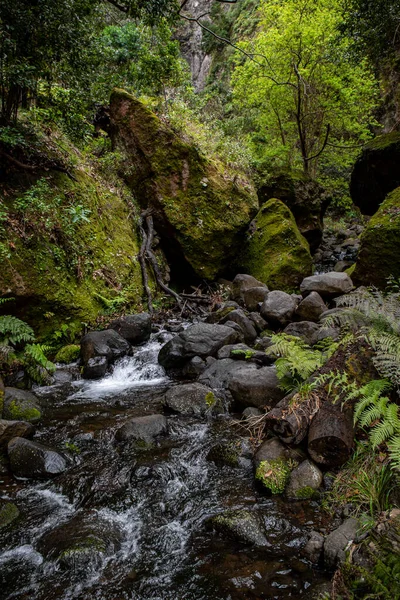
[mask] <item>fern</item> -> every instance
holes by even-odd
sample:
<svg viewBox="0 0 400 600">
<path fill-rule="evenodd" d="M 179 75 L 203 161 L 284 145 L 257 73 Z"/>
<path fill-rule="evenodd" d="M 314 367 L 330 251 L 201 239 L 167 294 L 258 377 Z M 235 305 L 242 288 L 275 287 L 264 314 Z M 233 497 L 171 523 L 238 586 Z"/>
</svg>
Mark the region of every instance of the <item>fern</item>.
<svg viewBox="0 0 400 600">
<path fill-rule="evenodd" d="M 50 376 L 56 369 L 55 365 L 47 359 L 45 353 L 51 350 L 49 346 L 38 344 L 30 344 L 25 346 L 23 353 L 20 357 L 20 359 L 28 374 L 33 381 L 40 384 L 48 381 Z"/>
<path fill-rule="evenodd" d="M 27 343 L 33 341 L 35 336 L 31 327 L 23 321 L 11 315 L 0 316 L 0 346 L 13 346 L 23 342 Z"/>
</svg>

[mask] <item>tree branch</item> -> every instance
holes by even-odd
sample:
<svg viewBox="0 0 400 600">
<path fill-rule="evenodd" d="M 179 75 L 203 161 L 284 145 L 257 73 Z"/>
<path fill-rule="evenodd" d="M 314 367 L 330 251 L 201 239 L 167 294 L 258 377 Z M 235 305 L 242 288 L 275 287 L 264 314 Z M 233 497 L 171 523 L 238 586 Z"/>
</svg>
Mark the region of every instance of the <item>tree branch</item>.
<svg viewBox="0 0 400 600">
<path fill-rule="evenodd" d="M 320 150 L 314 155 L 310 157 L 306 158 L 307 163 L 308 162 L 315 159 L 322 154 L 328 142 L 328 139 L 330 134 L 330 130 L 331 128 L 329 123 L 327 126 L 327 128 L 325 138 L 322 146 Z"/>
</svg>

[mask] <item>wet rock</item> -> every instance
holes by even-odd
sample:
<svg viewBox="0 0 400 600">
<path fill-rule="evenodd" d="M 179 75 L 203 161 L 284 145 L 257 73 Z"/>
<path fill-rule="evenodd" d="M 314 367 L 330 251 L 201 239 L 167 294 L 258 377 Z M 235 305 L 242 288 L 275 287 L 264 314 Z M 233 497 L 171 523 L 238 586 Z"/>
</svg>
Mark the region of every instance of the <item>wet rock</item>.
<svg viewBox="0 0 400 600">
<path fill-rule="evenodd" d="M 235 343 L 237 339 L 237 333 L 229 327 L 222 325 L 204 323 L 200 323 L 191 326 L 171 340 L 161 348 L 158 358 L 160 364 L 167 369 L 183 367 L 187 361 L 196 356 L 203 358 L 210 356 L 215 356 L 221 347 L 228 344 Z"/>
<path fill-rule="evenodd" d="M 17 477 L 28 478 L 47 478 L 55 476 L 63 472 L 67 467 L 67 462 L 63 456 L 53 449 L 38 443 L 30 441 L 24 438 L 16 437 L 9 442 L 7 449 L 12 473 Z"/>
<path fill-rule="evenodd" d="M 211 518 L 210 522 L 217 532 L 228 538 L 256 547 L 270 547 L 271 545 L 268 541 L 263 530 L 263 524 L 258 514 L 245 510 L 237 510 L 223 513 Z"/>
<path fill-rule="evenodd" d="M 243 361 L 236 361 L 227 357 L 226 359 L 217 360 L 213 359 L 212 363 L 208 364 L 207 368 L 199 378 L 199 382 L 213 389 L 216 395 L 227 400 L 233 400 L 228 388 L 233 375 L 245 372 L 248 376 L 258 368 L 254 363 L 247 363 Z"/>
<path fill-rule="evenodd" d="M 83 379 L 100 379 L 105 376 L 108 366 L 108 361 L 106 356 L 95 356 L 97 357 L 90 358 L 84 366 L 83 371 Z"/>
<path fill-rule="evenodd" d="M 81 341 L 81 354 L 85 367 L 91 358 L 100 357 L 105 357 L 109 363 L 110 363 L 130 353 L 131 347 L 129 343 L 113 329 L 109 329 L 102 331 L 96 331 L 90 332 L 83 337 Z"/>
<path fill-rule="evenodd" d="M 114 329 L 115 331 L 132 345 L 139 345 L 149 340 L 151 334 L 152 322 L 150 314 L 146 313 L 140 313 L 133 315 L 125 315 L 111 322 L 110 329 Z"/>
<path fill-rule="evenodd" d="M 278 438 L 274 437 L 262 443 L 255 455 L 253 460 L 255 468 L 257 469 L 261 462 L 268 461 L 275 461 L 279 459 L 289 460 L 290 459 L 297 462 L 304 460 L 304 452 L 297 448 L 290 448 L 282 443 Z"/>
<path fill-rule="evenodd" d="M 257 336 L 257 332 L 252 321 L 245 315 L 244 311 L 240 309 L 237 309 L 229 313 L 229 314 L 226 318 L 221 321 L 222 325 L 226 321 L 233 322 L 238 324 L 243 334 L 245 344 L 251 344 L 255 340 Z"/>
<path fill-rule="evenodd" d="M 237 302 L 244 303 L 244 296 L 247 291 L 251 289 L 257 288 L 261 288 L 267 291 L 268 293 L 268 289 L 266 285 L 250 275 L 244 274 L 237 274 L 232 283 L 232 287 L 231 296 L 233 300 Z"/>
<path fill-rule="evenodd" d="M 242 294 L 242 302 L 247 310 L 252 311 L 257 311 L 259 308 L 261 303 L 264 302 L 268 295 L 269 291 L 267 287 L 263 286 L 264 287 L 253 287 L 243 291 Z"/>
<path fill-rule="evenodd" d="M 73 391 L 73 387 L 70 381 L 61 383 L 57 383 L 52 385 L 35 388 L 35 394 L 39 399 L 41 406 L 52 405 L 56 402 L 64 401 Z"/>
<path fill-rule="evenodd" d="M 303 554 L 305 558 L 314 564 L 318 564 L 320 560 L 322 554 L 324 543 L 324 537 L 318 531 L 312 531 L 310 536 L 303 550 Z"/>
<path fill-rule="evenodd" d="M 349 276 L 345 273 L 331 272 L 326 274 L 315 275 L 305 278 L 300 285 L 300 291 L 305 296 L 314 291 L 319 293 L 322 298 L 333 298 L 350 292 L 353 288 L 353 283 Z"/>
<path fill-rule="evenodd" d="M 339 563 L 343 562 L 346 557 L 346 549 L 350 541 L 355 540 L 359 526 L 357 519 L 353 518 L 350 518 L 345 520 L 343 524 L 327 536 L 324 543 L 324 558 L 326 566 L 333 569 Z"/>
<path fill-rule="evenodd" d="M 9 525 L 18 518 L 20 513 L 18 508 L 14 503 L 2 500 L 0 500 L 0 531 Z"/>
<path fill-rule="evenodd" d="M 312 292 L 301 301 L 296 310 L 295 316 L 297 320 L 304 321 L 309 321 L 318 322 L 321 315 L 323 313 L 328 309 L 326 305 L 320 295 L 316 292 Z"/>
<path fill-rule="evenodd" d="M 232 301 L 228 301 L 219 306 L 218 309 L 208 315 L 205 320 L 208 323 L 212 324 L 216 324 L 229 315 L 229 313 L 239 308 L 240 308 L 239 303 Z"/>
<path fill-rule="evenodd" d="M 37 423 L 41 417 L 41 412 L 37 397 L 32 393 L 28 391 L 17 389 L 19 388 L 5 387 L 3 418 L 9 420 L 20 420 L 32 423 Z"/>
<path fill-rule="evenodd" d="M 316 323 L 309 321 L 302 321 L 300 322 L 291 323 L 283 330 L 285 334 L 300 338 L 307 344 L 311 346 L 314 344 L 315 336 L 317 335 L 320 328 Z"/>
<path fill-rule="evenodd" d="M 276 374 L 276 368 L 273 366 L 270 367 L 266 366 L 255 370 L 243 369 L 239 372 L 234 372 L 229 381 L 228 388 L 231 393 L 233 398 L 242 406 L 254 406 L 258 408 L 266 406 L 273 407 L 283 398 L 285 394 L 279 387 L 279 381 Z M 252 366 L 249 363 L 248 367 Z"/>
<path fill-rule="evenodd" d="M 212 446 L 207 456 L 207 460 L 214 462 L 217 466 L 227 466 L 236 467 L 251 466 L 251 461 L 249 460 L 252 455 L 251 445 L 248 439 L 237 439 L 235 440 L 226 440 Z"/>
<path fill-rule="evenodd" d="M 305 460 L 291 472 L 285 492 L 286 496 L 291 499 L 308 499 L 314 496 L 315 491 L 319 489 L 323 480 L 323 475 L 316 465 L 309 460 Z"/>
<path fill-rule="evenodd" d="M 263 318 L 260 314 L 255 312 L 250 312 L 249 317 L 253 322 L 256 329 L 259 334 L 269 327 L 268 323 Z"/>
<path fill-rule="evenodd" d="M 32 436 L 34 432 L 34 426 L 30 423 L 22 421 L 15 421 L 0 419 L 0 449 L 6 448 L 10 440 L 15 437 L 28 438 Z"/>
<path fill-rule="evenodd" d="M 274 326 L 285 327 L 293 318 L 294 314 L 299 302 L 296 298 L 282 291 L 271 291 L 261 307 L 261 316 Z"/>
<path fill-rule="evenodd" d="M 140 440 L 151 444 L 158 436 L 167 433 L 167 419 L 162 415 L 156 414 L 139 417 L 136 417 L 128 421 L 116 432 L 115 436 L 118 441 Z"/>
<path fill-rule="evenodd" d="M 182 376 L 186 379 L 197 379 L 204 371 L 206 367 L 205 361 L 199 356 L 195 356 L 186 363 L 182 370 Z"/>
<path fill-rule="evenodd" d="M 212 390 L 208 387 L 199 383 L 190 383 L 184 385 L 176 386 L 169 389 L 166 393 L 164 402 L 167 407 L 175 412 L 182 414 L 192 414 L 202 416 L 211 411 L 218 401 Z"/>
</svg>

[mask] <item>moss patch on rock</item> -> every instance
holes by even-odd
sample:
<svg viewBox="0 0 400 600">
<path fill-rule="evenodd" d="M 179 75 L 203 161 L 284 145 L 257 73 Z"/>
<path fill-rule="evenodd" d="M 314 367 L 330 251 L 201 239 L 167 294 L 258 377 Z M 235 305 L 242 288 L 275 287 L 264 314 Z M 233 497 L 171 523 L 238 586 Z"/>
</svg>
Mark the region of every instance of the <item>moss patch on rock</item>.
<svg viewBox="0 0 400 600">
<path fill-rule="evenodd" d="M 75 361 L 79 359 L 80 353 L 80 346 L 75 344 L 71 344 L 61 348 L 57 353 L 54 359 L 54 362 L 68 364 Z"/>
<path fill-rule="evenodd" d="M 10 502 L 6 502 L 0 501 L 0 530 L 4 528 L 9 525 L 18 518 L 20 513 L 16 505 Z"/>
<path fill-rule="evenodd" d="M 270 490 L 272 494 L 280 494 L 284 492 L 287 483 L 291 472 L 297 464 L 292 461 L 288 461 L 283 458 L 279 458 L 277 459 L 268 461 L 266 460 L 261 462 L 257 468 L 255 476 L 266 488 Z"/>
<path fill-rule="evenodd" d="M 288 207 L 281 201 L 277 199 L 271 199 L 263 205 L 250 227 L 247 241 L 241 262 L 242 269 L 264 283 L 271 289 L 290 291 L 297 289 L 302 280 L 312 274 L 312 261 L 308 243 L 298 230 L 294 217 Z"/>
<path fill-rule="evenodd" d="M 400 277 L 400 187 L 388 195 L 376 214 L 372 217 L 362 235 L 360 249 L 352 279 L 358 285 L 374 285 L 381 288 L 386 287 L 388 276 Z"/>
<path fill-rule="evenodd" d="M 198 276 L 211 280 L 228 269 L 243 240 L 245 229 L 257 210 L 258 202 L 254 188 L 244 173 L 234 172 L 219 160 L 210 160 L 200 153 L 193 143 L 186 141 L 175 133 L 142 103 L 123 90 L 114 90 L 111 99 L 111 113 L 112 133 L 115 146 L 126 155 L 128 167 L 125 177 L 127 182 L 138 198 L 143 208 L 152 207 L 156 229 L 161 237 L 164 249 L 171 261 L 187 266 Z"/>
</svg>

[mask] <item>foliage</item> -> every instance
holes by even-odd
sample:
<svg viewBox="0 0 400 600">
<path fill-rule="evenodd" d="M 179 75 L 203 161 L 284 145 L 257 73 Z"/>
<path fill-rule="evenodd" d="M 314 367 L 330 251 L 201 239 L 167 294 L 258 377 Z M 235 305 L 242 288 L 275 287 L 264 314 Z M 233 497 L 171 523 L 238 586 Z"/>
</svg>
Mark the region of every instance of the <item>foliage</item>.
<svg viewBox="0 0 400 600">
<path fill-rule="evenodd" d="M 244 359 L 245 360 L 249 360 L 254 357 L 255 351 L 250 349 L 246 350 L 239 349 L 235 349 L 231 351 L 231 356 L 233 356 Z"/>
<path fill-rule="evenodd" d="M 26 343 L 34 341 L 34 333 L 32 328 L 25 322 L 11 315 L 0 316 L 0 346 L 15 346 L 21 343 Z"/>
<path fill-rule="evenodd" d="M 376 106 L 378 90 L 375 80 L 365 60 L 352 61 L 348 39 L 338 37 L 337 28 L 341 21 L 340 2 L 297 0 L 262 0 L 260 4 L 260 22 L 255 36 L 238 44 L 246 56 L 237 52 L 237 65 L 232 76 L 235 105 L 243 115 L 249 145 L 259 165 L 263 164 L 269 167 L 302 168 L 312 176 L 317 175 L 323 183 L 332 186 L 337 178 L 341 181 L 352 165 L 361 145 L 370 138 L 370 125 L 374 122 L 372 114 Z"/>
<path fill-rule="evenodd" d="M 19 354 L 20 361 L 31 380 L 37 383 L 43 383 L 48 381 L 50 374 L 54 372 L 56 367 L 52 362 L 48 360 L 45 353 L 47 353 L 52 349 L 48 346 L 39 344 L 27 344 L 24 349 L 23 353 Z"/>
<path fill-rule="evenodd" d="M 283 493 L 291 472 L 297 465 L 295 461 L 278 458 L 278 459 L 267 461 L 262 461 L 257 468 L 255 477 L 262 482 L 264 486 L 274 494 L 278 494 Z"/>
</svg>

